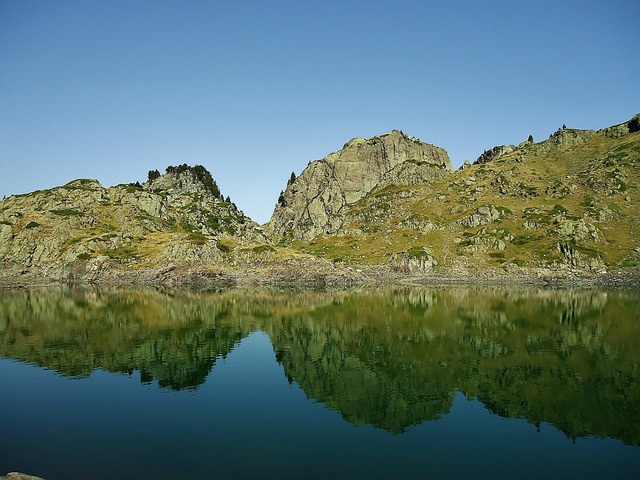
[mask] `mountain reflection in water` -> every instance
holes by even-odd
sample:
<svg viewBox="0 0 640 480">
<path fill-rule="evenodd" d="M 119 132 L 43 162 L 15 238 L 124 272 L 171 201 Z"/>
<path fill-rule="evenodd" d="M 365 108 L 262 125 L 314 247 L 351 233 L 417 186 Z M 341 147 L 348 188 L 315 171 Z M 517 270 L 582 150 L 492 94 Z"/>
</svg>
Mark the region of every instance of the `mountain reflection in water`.
<svg viewBox="0 0 640 480">
<path fill-rule="evenodd" d="M 70 377 L 87 377 L 95 368 L 124 373 L 139 371 L 143 382 L 155 381 L 169 389 L 198 389 L 220 358 L 224 358 L 250 332 L 262 330 L 270 337 L 277 361 L 282 365 L 289 381 L 298 383 L 309 398 L 320 400 L 353 424 L 368 424 L 395 433 L 448 413 L 458 390 L 469 398 L 477 397 L 491 413 L 510 418 L 523 418 L 534 425 L 549 422 L 571 438 L 594 436 L 618 439 L 633 445 L 640 445 L 640 390 L 638 382 L 640 359 L 640 305 L 638 292 L 568 291 L 449 288 L 445 289 L 396 289 L 328 292 L 224 291 L 219 292 L 134 290 L 99 288 L 0 290 L 0 356 L 36 364 Z"/>
</svg>

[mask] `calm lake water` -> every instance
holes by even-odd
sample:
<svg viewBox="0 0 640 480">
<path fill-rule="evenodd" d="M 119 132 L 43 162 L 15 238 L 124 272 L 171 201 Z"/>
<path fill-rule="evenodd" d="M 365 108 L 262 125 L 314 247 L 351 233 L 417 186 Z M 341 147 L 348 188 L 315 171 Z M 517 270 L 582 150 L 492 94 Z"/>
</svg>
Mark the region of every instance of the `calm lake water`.
<svg viewBox="0 0 640 480">
<path fill-rule="evenodd" d="M 640 468 L 640 292 L 473 289 L 399 289 L 327 292 L 135 290 L 57 288 L 0 291 L 0 475 L 16 470 L 52 479 L 361 478 L 636 478 Z"/>
</svg>

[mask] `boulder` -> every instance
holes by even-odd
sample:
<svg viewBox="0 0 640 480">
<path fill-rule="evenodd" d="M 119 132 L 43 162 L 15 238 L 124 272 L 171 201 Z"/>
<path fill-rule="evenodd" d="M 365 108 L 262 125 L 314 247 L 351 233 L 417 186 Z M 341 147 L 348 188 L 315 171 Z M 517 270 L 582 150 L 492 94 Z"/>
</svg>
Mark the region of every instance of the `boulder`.
<svg viewBox="0 0 640 480">
<path fill-rule="evenodd" d="M 490 204 L 478 207 L 473 213 L 456 221 L 459 225 L 471 228 L 490 223 L 499 219 L 503 216 L 501 211 L 495 206 Z"/>
</svg>

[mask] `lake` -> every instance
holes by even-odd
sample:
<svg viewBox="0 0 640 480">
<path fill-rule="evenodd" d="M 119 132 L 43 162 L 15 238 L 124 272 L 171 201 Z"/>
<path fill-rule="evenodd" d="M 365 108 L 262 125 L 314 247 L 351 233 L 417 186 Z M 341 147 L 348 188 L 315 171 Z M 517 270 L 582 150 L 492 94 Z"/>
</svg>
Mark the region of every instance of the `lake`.
<svg viewBox="0 0 640 480">
<path fill-rule="evenodd" d="M 339 291 L 214 290 L 210 291 L 60 287 L 28 290 L 0 290 L 0 475 L 16 470 L 50 479 L 372 478 L 635 478 L 640 468 L 640 291 L 613 291 L 477 288 L 406 288 Z"/>
</svg>

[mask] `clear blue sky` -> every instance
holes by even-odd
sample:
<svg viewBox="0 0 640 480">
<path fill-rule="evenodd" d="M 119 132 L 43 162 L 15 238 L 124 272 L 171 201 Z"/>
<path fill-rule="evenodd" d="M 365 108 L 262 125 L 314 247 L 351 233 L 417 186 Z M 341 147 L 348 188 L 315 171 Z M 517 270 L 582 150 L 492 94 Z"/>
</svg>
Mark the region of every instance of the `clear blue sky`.
<svg viewBox="0 0 640 480">
<path fill-rule="evenodd" d="M 309 162 L 337 150 L 352 137 L 369 137 L 396 129 L 447 149 L 455 168 L 495 145 L 522 142 L 531 133 L 538 142 L 561 126 L 596 129 L 624 121 L 640 111 L 640 0 L 576 1 L 268 1 L 0 0 L 0 196 L 58 186 L 76 178 L 97 178 L 104 186 L 146 180 L 148 170 L 184 163 L 201 164 L 211 171 L 221 189 L 248 215 L 260 223 L 267 221 L 292 170 L 299 174 Z"/>
</svg>

